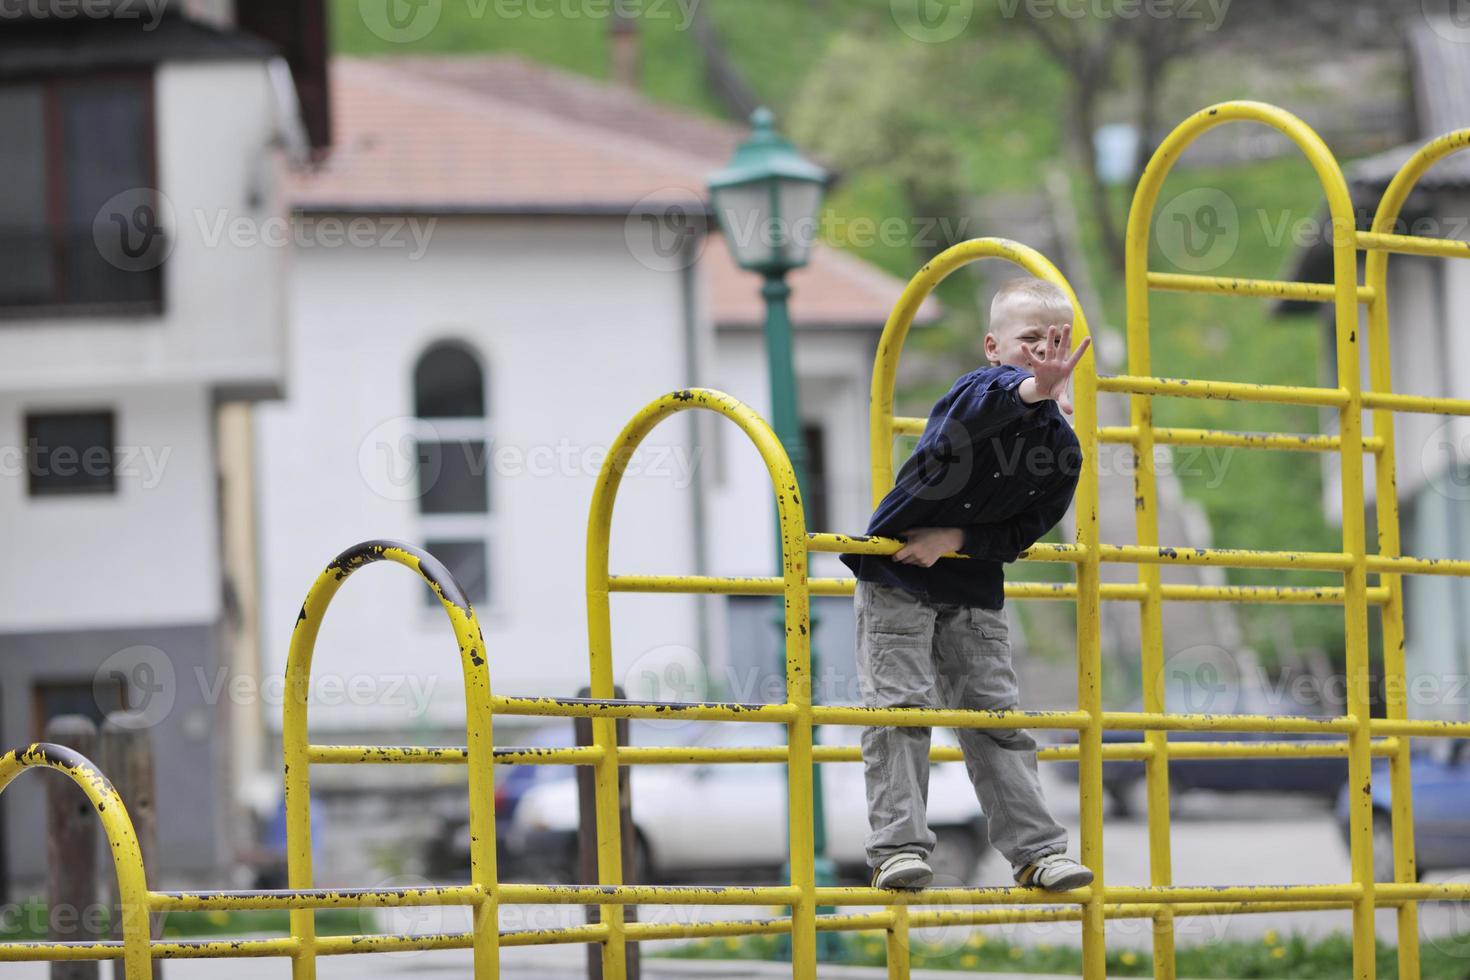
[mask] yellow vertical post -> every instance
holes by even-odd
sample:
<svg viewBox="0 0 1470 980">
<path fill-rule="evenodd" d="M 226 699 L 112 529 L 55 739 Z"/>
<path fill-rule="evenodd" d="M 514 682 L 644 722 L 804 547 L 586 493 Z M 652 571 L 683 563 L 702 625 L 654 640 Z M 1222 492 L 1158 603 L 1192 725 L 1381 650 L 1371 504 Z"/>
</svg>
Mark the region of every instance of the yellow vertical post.
<svg viewBox="0 0 1470 980">
<path fill-rule="evenodd" d="M 1082 469 L 1075 496 L 1076 538 L 1085 555 L 1077 564 L 1076 632 L 1079 710 L 1089 713 L 1089 722 L 1079 730 L 1079 792 L 1081 815 L 1080 860 L 1094 871 L 1094 883 L 1083 913 L 1083 947 L 1084 975 L 1089 980 L 1104 980 L 1106 959 L 1103 898 L 1101 706 L 1100 585 L 1098 534 L 1098 474 L 1096 456 L 1098 433 L 1096 359 L 1083 358 L 1074 373 L 1074 424 L 1082 457 Z M 1003 238 L 979 238 L 954 245 L 922 267 L 909 282 L 886 322 L 875 356 L 869 408 L 871 495 L 875 508 L 893 485 L 893 405 L 898 363 L 906 336 L 922 303 L 940 282 L 965 264 L 984 259 L 1005 259 L 1029 274 L 1056 284 L 1067 296 L 1074 309 L 1073 339 L 1076 344 L 1089 334 L 1086 316 L 1064 276 L 1039 251 Z M 908 910 L 894 906 L 895 917 L 887 932 L 889 980 L 908 980 Z"/>
<path fill-rule="evenodd" d="M 398 542 L 368 541 L 348 549 L 337 556 L 315 580 L 305 599 L 289 644 L 283 712 L 283 744 L 287 830 L 288 885 L 292 889 L 311 889 L 313 880 L 307 715 L 311 668 L 317 636 L 329 605 L 344 581 L 363 565 L 385 560 L 409 567 L 421 575 L 439 599 L 455 631 L 465 683 L 467 754 L 472 883 L 479 887 L 472 913 L 474 926 L 474 980 L 496 980 L 499 975 L 498 893 L 493 800 L 493 753 L 487 656 L 479 626 L 469 602 L 446 569 L 428 553 Z M 296 944 L 292 957 L 293 980 L 315 980 L 317 947 L 313 909 L 293 908 L 290 913 L 291 931 Z"/>
<path fill-rule="evenodd" d="M 1373 413 L 1373 435 L 1383 441 L 1375 463 L 1375 497 L 1379 554 L 1399 557 L 1401 548 L 1396 479 L 1396 447 L 1393 411 L 1377 408 Z M 1407 718 L 1404 610 L 1401 574 L 1384 572 L 1379 576 L 1389 595 L 1380 612 L 1383 647 L 1387 718 Z M 1389 252 L 1371 249 L 1366 256 L 1364 279 L 1372 294 L 1368 306 L 1370 389 L 1375 392 L 1392 392 L 1391 352 L 1387 276 Z M 1381 234 L 1394 233 L 1406 198 L 1430 165 L 1470 145 L 1470 130 L 1460 130 L 1435 139 L 1410 157 L 1388 185 L 1376 211 L 1371 230 Z M 1402 738 L 1390 760 L 1391 804 L 1395 882 L 1417 881 L 1414 847 L 1410 739 Z M 1399 980 L 1418 980 L 1420 965 L 1417 902 L 1404 902 L 1397 910 Z"/>
<path fill-rule="evenodd" d="M 612 669 L 608 556 L 614 502 L 628 461 L 651 429 L 670 414 L 694 408 L 709 409 L 735 422 L 749 437 L 763 459 L 775 493 L 782 548 L 782 587 L 785 614 L 786 702 L 793 710 L 788 726 L 788 799 L 791 884 L 798 892 L 791 914 L 792 963 L 794 980 L 816 980 L 816 920 L 813 803 L 813 768 L 809 598 L 806 527 L 797 481 L 788 456 L 768 424 L 743 403 L 721 392 L 695 388 L 672 392 L 649 403 L 630 420 L 611 445 L 595 485 L 589 513 L 586 572 L 592 691 L 595 697 L 612 697 Z M 605 751 L 599 763 L 596 798 L 600 884 L 621 884 L 620 829 L 617 790 L 617 763 L 611 719 L 594 719 L 594 739 Z M 621 905 L 605 907 L 604 978 L 620 980 L 625 976 L 625 933 Z"/>
<path fill-rule="evenodd" d="M 1152 375 L 1150 341 L 1150 302 L 1148 278 L 1150 231 L 1155 200 L 1172 161 L 1165 144 L 1161 146 L 1142 175 L 1130 209 L 1125 240 L 1126 322 L 1129 374 L 1140 377 Z M 1150 753 L 1145 761 L 1150 877 L 1151 886 L 1166 886 L 1172 883 L 1169 770 L 1165 730 L 1149 730 L 1143 736 Z M 1136 538 L 1138 546 L 1158 547 L 1158 505 L 1152 394 L 1134 393 L 1129 395 L 1130 421 L 1137 434 L 1132 447 Z M 1137 574 L 1145 592 L 1139 604 L 1140 630 L 1140 668 L 1143 681 L 1143 710 L 1151 714 L 1167 711 L 1164 669 L 1161 578 L 1158 565 L 1140 563 Z M 1153 917 L 1154 976 L 1160 980 L 1173 980 L 1176 975 L 1173 907 L 1163 903 Z"/>
</svg>

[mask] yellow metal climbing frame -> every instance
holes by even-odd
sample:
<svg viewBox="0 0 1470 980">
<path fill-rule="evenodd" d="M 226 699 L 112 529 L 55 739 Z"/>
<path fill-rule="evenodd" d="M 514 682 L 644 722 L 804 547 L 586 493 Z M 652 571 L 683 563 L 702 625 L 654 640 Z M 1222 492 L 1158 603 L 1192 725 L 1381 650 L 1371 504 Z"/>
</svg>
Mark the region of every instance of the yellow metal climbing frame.
<svg viewBox="0 0 1470 980">
<path fill-rule="evenodd" d="M 817 931 L 885 930 L 890 980 L 908 977 L 911 928 L 1030 921 L 1081 921 L 1085 978 L 1105 977 L 1105 922 L 1115 917 L 1152 920 L 1155 977 L 1174 978 L 1174 919 L 1178 916 L 1352 910 L 1354 978 L 1374 977 L 1374 908 L 1397 909 L 1400 980 L 1419 977 L 1417 902 L 1470 899 L 1470 884 L 1416 882 L 1409 771 L 1411 737 L 1470 736 L 1470 722 L 1409 721 L 1405 709 L 1402 574 L 1470 575 L 1470 562 L 1402 556 L 1394 480 L 1394 412 L 1470 415 L 1470 401 L 1393 393 L 1390 380 L 1386 258 L 1391 252 L 1470 259 L 1470 243 L 1393 234 L 1404 201 L 1429 166 L 1470 143 L 1470 129 L 1440 137 L 1410 158 L 1385 193 L 1369 232 L 1356 229 L 1346 180 L 1323 141 L 1297 117 L 1272 105 L 1231 101 L 1192 115 L 1161 143 L 1134 194 L 1126 240 L 1128 374 L 1098 377 L 1091 357 L 1082 359 L 1074 378 L 1075 423 L 1085 462 L 1076 496 L 1076 543 L 1032 546 L 1022 558 L 1074 564 L 1075 583 L 1011 583 L 1008 597 L 1076 602 L 1078 701 L 1076 711 L 971 712 L 963 710 L 812 705 L 808 597 L 852 594 L 852 579 L 812 579 L 806 571 L 809 551 L 892 554 L 900 541 L 808 532 L 791 464 L 769 426 L 747 406 L 720 392 L 692 388 L 650 402 L 620 433 L 596 482 L 588 524 L 586 576 L 591 692 L 587 699 L 503 697 L 490 692 L 490 663 L 472 608 L 440 563 L 412 546 L 372 541 L 343 552 L 314 583 L 295 626 L 288 659 L 284 733 L 289 888 L 275 891 L 168 892 L 148 890 L 136 838 L 120 798 L 94 765 L 64 747 L 36 744 L 0 757 L 0 791 L 24 768 L 51 767 L 71 775 L 98 810 L 114 859 L 123 909 L 120 943 L 0 943 L 0 961 L 123 959 L 127 980 L 149 978 L 151 957 L 290 957 L 295 980 L 312 980 L 318 956 L 426 949 L 473 949 L 475 980 L 498 978 L 500 946 L 598 942 L 608 980 L 624 978 L 626 943 L 665 938 L 788 933 L 795 980 L 816 978 Z M 812 847 L 812 765 L 859 761 L 856 747 L 813 745 L 816 724 L 1065 729 L 1077 732 L 1077 744 L 1042 749 L 1042 759 L 1078 762 L 1082 859 L 1097 875 L 1091 886 L 1058 895 L 1011 887 L 930 889 L 917 893 L 816 885 Z M 1143 712 L 1104 712 L 1101 708 L 1099 614 L 1102 600 L 1139 603 L 1142 676 L 1157 679 L 1163 670 L 1161 614 L 1164 601 L 1221 601 L 1342 605 L 1346 630 L 1347 713 L 1333 718 L 1167 713 L 1160 684 L 1146 682 Z M 439 596 L 457 637 L 468 705 L 464 747 L 314 746 L 307 735 L 307 691 L 316 634 L 335 592 L 357 568 L 382 559 L 414 569 Z M 1148 234 L 1160 190 L 1176 159 L 1201 134 L 1231 121 L 1264 124 L 1287 136 L 1306 156 L 1323 186 L 1331 219 L 1333 283 L 1299 283 L 1150 272 Z M 783 554 L 782 576 L 766 578 L 610 574 L 608 556 L 613 507 L 625 465 L 646 435 L 666 417 L 691 408 L 718 413 L 740 427 L 761 454 L 774 488 Z M 1351 881 L 1315 885 L 1183 887 L 1171 884 L 1168 759 L 1295 755 L 1346 756 L 1349 768 Z M 675 887 L 622 884 L 617 776 L 622 765 L 786 761 L 789 774 L 790 881 L 773 887 Z M 408 889 L 318 889 L 313 886 L 309 778 L 311 766 L 331 764 L 446 764 L 468 766 L 472 872 L 468 884 Z M 614 699 L 609 597 L 616 592 L 763 594 L 784 596 L 787 695 L 781 704 L 661 703 Z M 1161 444 L 1340 453 L 1344 544 L 1338 553 L 1176 548 L 1158 540 L 1154 448 Z M 1156 290 L 1329 302 L 1335 312 L 1337 387 L 1297 387 L 1154 377 L 1149 364 L 1149 297 Z M 594 768 L 599 883 L 569 886 L 504 883 L 496 875 L 492 767 L 497 764 L 587 765 Z M 1088 334 L 1085 316 L 1061 273 L 1039 253 L 1015 242 L 991 237 L 958 244 L 929 263 L 910 281 L 882 334 L 872 381 L 870 442 L 874 503 L 891 487 L 894 439 L 922 432 L 926 420 L 893 416 L 898 357 L 916 311 L 940 281 L 969 262 L 999 258 L 1060 286 L 1074 302 L 1076 340 Z M 1102 760 L 1145 761 L 1152 883 L 1143 887 L 1107 886 L 1103 861 Z M 1337 435 L 1307 436 L 1154 427 L 1153 399 L 1162 396 L 1305 404 L 1337 409 Z M 781 723 L 788 730 L 786 746 L 738 748 L 624 746 L 616 742 L 614 720 L 625 717 Z M 313 917 L 316 909 L 438 905 L 470 907 L 473 927 L 461 934 L 317 937 Z M 190 942 L 150 940 L 148 914 L 184 910 L 290 909 L 291 935 L 280 938 Z M 1098 541 L 1098 443 L 1128 444 L 1135 455 L 1137 544 L 1117 545 Z M 1165 585 L 1158 570 L 1165 563 L 1337 572 L 1339 587 Z M 590 717 L 593 745 L 551 750 L 493 749 L 493 716 Z M 1370 761 L 1386 756 L 1392 788 L 1394 881 L 1373 881 Z M 627 904 L 779 906 L 791 914 L 773 918 L 669 923 L 625 921 Z M 557 929 L 500 931 L 499 908 L 509 904 L 599 905 L 599 922 Z M 1387 717 L 1369 718 L 1368 604 L 1381 606 Z M 1322 741 L 1169 742 L 1168 731 L 1320 733 Z M 1129 396 L 1130 425 L 1100 428 L 1096 408 L 1098 391 Z M 1378 549 L 1366 550 L 1363 454 L 1373 456 Z M 1101 583 L 1102 562 L 1137 565 L 1137 583 Z M 1143 731 L 1143 743 L 1103 745 L 1103 729 Z M 1360 383 L 1360 317 L 1366 311 L 1369 390 Z M 873 911 L 817 915 L 819 907 L 873 906 Z M 955 748 L 934 748 L 935 760 L 958 759 Z M 1358 252 L 1367 253 L 1363 284 L 1357 282 Z M 1372 412 L 1372 437 L 1363 436 L 1363 411 Z M 971 908 L 911 908 L 940 903 Z"/>
</svg>

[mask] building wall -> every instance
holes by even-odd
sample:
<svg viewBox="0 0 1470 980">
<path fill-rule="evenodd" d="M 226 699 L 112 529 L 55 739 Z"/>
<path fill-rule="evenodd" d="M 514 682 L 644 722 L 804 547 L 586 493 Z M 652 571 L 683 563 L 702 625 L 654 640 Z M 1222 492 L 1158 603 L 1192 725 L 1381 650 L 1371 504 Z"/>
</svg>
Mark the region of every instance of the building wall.
<svg viewBox="0 0 1470 980">
<path fill-rule="evenodd" d="M 260 406 L 257 420 L 265 676 L 280 676 L 302 596 L 324 564 L 348 545 L 374 537 L 423 542 L 417 495 L 404 462 L 412 453 L 412 370 L 421 352 L 435 340 L 454 339 L 473 349 L 485 367 L 490 455 L 491 603 L 478 610 L 490 654 L 492 688 L 499 694 L 569 695 L 586 682 L 588 668 L 584 579 L 585 521 L 601 456 L 630 417 L 655 396 L 688 385 L 681 275 L 649 269 L 631 257 L 621 220 L 445 218 L 436 222 L 420 255 L 392 248 L 299 249 L 293 257 L 291 296 L 292 343 L 287 402 Z M 314 674 L 358 680 L 360 697 L 322 697 L 311 715 L 316 729 L 452 730 L 463 725 L 463 693 L 454 641 L 443 613 L 423 602 L 423 589 L 405 569 L 375 566 L 362 571 L 338 597 L 320 635 Z M 611 553 L 614 572 L 693 572 L 692 466 L 697 466 L 687 421 L 675 417 L 652 431 L 637 472 L 624 478 L 616 510 Z M 676 649 L 699 643 L 695 602 L 687 596 L 613 596 L 615 677 L 621 682 Z M 271 726 L 279 725 L 279 708 L 266 706 Z"/>
<path fill-rule="evenodd" d="M 23 391 L 105 384 L 129 385 L 205 383 L 269 390 L 278 386 L 283 358 L 282 265 L 286 257 L 285 239 L 274 237 L 286 227 L 275 188 L 276 152 L 272 147 L 280 116 L 263 61 L 162 64 L 154 74 L 157 178 L 164 202 L 160 220 L 174 242 L 164 265 L 165 310 L 162 316 L 8 320 L 0 334 L 0 390 Z M 129 199 L 118 204 L 130 216 L 135 202 Z"/>
<path fill-rule="evenodd" d="M 164 312 L 155 316 L 9 319 L 0 335 L 0 530 L 12 551 L 26 558 L 0 571 L 0 733 L 9 747 L 39 734 L 35 684 L 61 681 L 85 686 L 122 676 L 131 706 L 144 711 L 157 760 L 159 832 L 166 844 L 153 871 L 163 882 L 212 882 L 230 857 L 224 832 L 230 800 L 228 726 L 239 690 L 220 685 L 234 677 L 221 653 L 220 523 L 213 432 L 216 398 L 254 397 L 279 389 L 283 364 L 283 247 L 267 243 L 269 219 L 279 215 L 274 143 L 279 111 L 262 61 L 160 65 L 154 74 L 155 172 L 172 247 L 164 264 Z M 27 489 L 24 416 L 31 411 L 107 409 L 114 412 L 116 487 L 113 493 L 31 497 Z M 21 888 L 44 872 L 44 777 L 23 780 L 3 796 L 8 869 Z"/>
</svg>

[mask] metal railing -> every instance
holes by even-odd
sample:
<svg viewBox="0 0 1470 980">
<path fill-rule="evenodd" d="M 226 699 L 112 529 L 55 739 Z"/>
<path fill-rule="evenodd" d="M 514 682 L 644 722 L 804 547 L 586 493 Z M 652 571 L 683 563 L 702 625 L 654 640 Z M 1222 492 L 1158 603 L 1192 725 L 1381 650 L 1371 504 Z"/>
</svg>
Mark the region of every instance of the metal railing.
<svg viewBox="0 0 1470 980">
<path fill-rule="evenodd" d="M 1409 767 L 1411 737 L 1470 735 L 1470 722 L 1408 721 L 1405 710 L 1402 574 L 1470 575 L 1470 562 L 1402 557 L 1394 479 L 1393 411 L 1470 414 L 1470 401 L 1394 394 L 1390 385 L 1386 254 L 1470 256 L 1464 243 L 1388 234 L 1407 195 L 1430 164 L 1470 143 L 1470 129 L 1435 140 L 1411 158 L 1386 192 L 1370 232 L 1356 231 L 1346 181 L 1326 145 L 1297 117 L 1267 104 L 1232 101 L 1191 116 L 1163 141 L 1137 187 L 1127 228 L 1128 375 L 1098 378 L 1090 357 L 1075 372 L 1075 426 L 1085 462 L 1076 495 L 1076 543 L 1034 545 L 1022 558 L 1074 564 L 1076 583 L 1010 583 L 1006 596 L 1076 602 L 1078 701 L 1076 711 L 976 711 L 811 704 L 809 596 L 852 594 L 854 580 L 807 577 L 809 551 L 892 554 L 898 540 L 808 533 L 790 461 L 768 425 L 746 406 L 723 392 L 689 388 L 657 398 L 636 415 L 617 436 L 595 485 L 588 524 L 586 580 L 591 698 L 496 697 L 478 624 L 465 596 L 437 561 L 411 546 L 374 541 L 346 551 L 322 573 L 306 598 L 290 645 L 284 723 L 290 888 L 281 891 L 181 893 L 147 890 L 137 844 L 121 802 L 96 767 L 62 748 L 37 744 L 0 758 L 0 789 L 26 767 L 49 766 L 71 774 L 95 805 L 112 848 L 125 913 L 122 943 L 0 943 L 0 960 L 125 959 L 128 980 L 148 978 L 150 957 L 286 956 L 297 980 L 312 980 L 317 956 L 415 949 L 473 948 L 476 980 L 498 977 L 500 946 L 598 942 L 608 980 L 624 977 L 626 943 L 649 939 L 789 933 L 793 978 L 815 978 L 818 931 L 883 929 L 892 980 L 909 976 L 909 931 L 916 926 L 1080 920 L 1085 978 L 1103 980 L 1107 919 L 1151 919 L 1155 977 L 1174 978 L 1174 918 L 1186 916 L 1352 909 L 1354 978 L 1374 977 L 1374 908 L 1397 908 L 1400 978 L 1419 976 L 1417 902 L 1470 899 L 1470 884 L 1415 882 Z M 1078 761 L 1082 859 L 1096 874 L 1092 885 L 1063 894 L 1015 887 L 929 889 L 911 892 L 815 885 L 812 849 L 812 765 L 856 761 L 857 748 L 812 745 L 815 724 L 1064 729 L 1077 732 L 1077 744 L 1042 749 L 1041 759 Z M 1163 669 L 1161 610 L 1167 600 L 1341 605 L 1346 619 L 1347 712 L 1332 718 L 1168 713 L 1159 684 L 1146 684 L 1142 712 L 1103 712 L 1101 702 L 1100 602 L 1138 602 L 1143 676 L 1158 679 Z M 455 630 L 465 679 L 466 745 L 443 748 L 311 745 L 307 737 L 305 698 L 317 630 L 336 590 L 358 567 L 383 559 L 413 568 L 435 589 Z M 1185 147 L 1214 126 L 1239 121 L 1266 124 L 1299 146 L 1323 184 L 1332 219 L 1333 284 L 1295 283 L 1153 273 L 1147 269 L 1148 231 L 1162 182 Z M 655 426 L 676 412 L 712 410 L 739 426 L 760 453 L 773 485 L 783 553 L 783 575 L 766 578 L 610 574 L 608 556 L 613 507 L 627 459 Z M 1349 771 L 1351 881 L 1311 885 L 1196 887 L 1171 884 L 1168 760 L 1288 756 L 1346 756 Z M 623 885 L 618 800 L 620 764 L 775 762 L 789 766 L 790 882 L 769 887 Z M 321 890 L 313 888 L 308 785 L 312 764 L 467 764 L 470 800 L 471 872 L 469 884 L 428 888 Z M 609 597 L 622 592 L 759 594 L 785 597 L 786 693 L 781 704 L 647 702 L 614 698 Z M 1344 545 L 1333 553 L 1175 548 L 1158 541 L 1154 445 L 1197 444 L 1340 454 Z M 1338 388 L 1296 387 L 1153 377 L 1150 372 L 1148 295 L 1159 290 L 1305 299 L 1334 305 Z M 502 883 L 496 875 L 491 766 L 508 762 L 592 766 L 598 827 L 598 883 L 567 886 Z M 924 266 L 904 290 L 880 341 L 872 382 L 870 433 L 874 502 L 891 487 L 894 437 L 922 431 L 925 420 L 893 417 L 893 394 L 899 354 L 917 308 L 942 279 L 973 260 L 1002 259 L 1061 287 L 1073 301 L 1077 339 L 1088 334 L 1085 318 L 1064 278 L 1042 255 L 1016 242 L 991 238 L 960 243 Z M 1338 435 L 1304 436 L 1154 427 L 1151 402 L 1157 397 L 1192 397 L 1329 406 L 1338 412 Z M 1108 886 L 1103 872 L 1103 760 L 1142 759 L 1146 768 L 1151 879 L 1146 887 Z M 621 746 L 614 736 L 616 718 L 675 718 L 783 724 L 787 745 L 743 748 Z M 313 909 L 456 905 L 473 909 L 472 931 L 457 934 L 317 937 Z M 176 909 L 290 909 L 290 937 L 234 941 L 149 941 L 147 913 Z M 1136 545 L 1098 541 L 1098 443 L 1133 445 L 1137 464 Z M 1344 578 L 1341 587 L 1163 585 L 1158 566 L 1172 563 L 1333 572 Z M 558 749 L 492 749 L 493 716 L 583 717 L 592 719 L 593 745 Z M 1374 755 L 1388 758 L 1391 787 L 1395 881 L 1373 881 L 1370 763 Z M 791 914 L 775 918 L 671 923 L 626 921 L 624 905 L 783 905 Z M 599 922 L 557 929 L 500 931 L 498 909 L 509 904 L 598 904 Z M 1381 608 L 1387 718 L 1369 718 L 1368 605 Z M 1312 741 L 1169 742 L 1168 731 L 1314 733 L 1335 738 Z M 1365 551 L 1363 454 L 1374 460 L 1379 554 Z M 1099 428 L 1095 402 L 1099 391 L 1127 394 L 1132 410 L 1128 427 Z M 1361 391 L 1359 314 L 1367 306 L 1370 390 Z M 1137 583 L 1101 583 L 1103 562 L 1136 564 Z M 1142 743 L 1103 745 L 1108 728 L 1143 731 Z M 817 915 L 819 906 L 878 906 L 874 911 Z M 1358 251 L 1368 251 L 1364 285 L 1356 282 Z M 934 748 L 934 760 L 959 759 L 958 749 Z M 1374 436 L 1362 435 L 1363 410 L 1372 410 Z M 971 909 L 911 909 L 929 903 L 972 905 Z"/>
</svg>

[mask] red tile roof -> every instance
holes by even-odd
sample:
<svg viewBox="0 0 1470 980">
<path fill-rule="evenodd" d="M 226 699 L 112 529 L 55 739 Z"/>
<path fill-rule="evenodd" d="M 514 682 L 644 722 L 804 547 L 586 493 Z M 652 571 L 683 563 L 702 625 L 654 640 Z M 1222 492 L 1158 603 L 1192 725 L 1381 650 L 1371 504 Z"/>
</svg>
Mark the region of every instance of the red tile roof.
<svg viewBox="0 0 1470 980">
<path fill-rule="evenodd" d="M 705 199 L 707 174 L 723 165 L 745 130 L 656 105 L 629 90 L 584 79 L 509 55 L 442 58 L 335 59 L 331 74 L 335 148 L 322 164 L 291 176 L 293 206 L 308 211 L 625 214 L 638 207 Z M 818 246 L 808 267 L 792 273 L 792 316 L 797 326 L 881 326 L 901 291 L 902 282 L 840 250 Z M 721 326 L 759 325 L 763 315 L 757 280 L 734 264 L 718 235 L 713 235 L 704 252 L 711 316 Z M 941 310 L 931 299 L 921 312 L 920 323 L 934 320 Z"/>
</svg>

